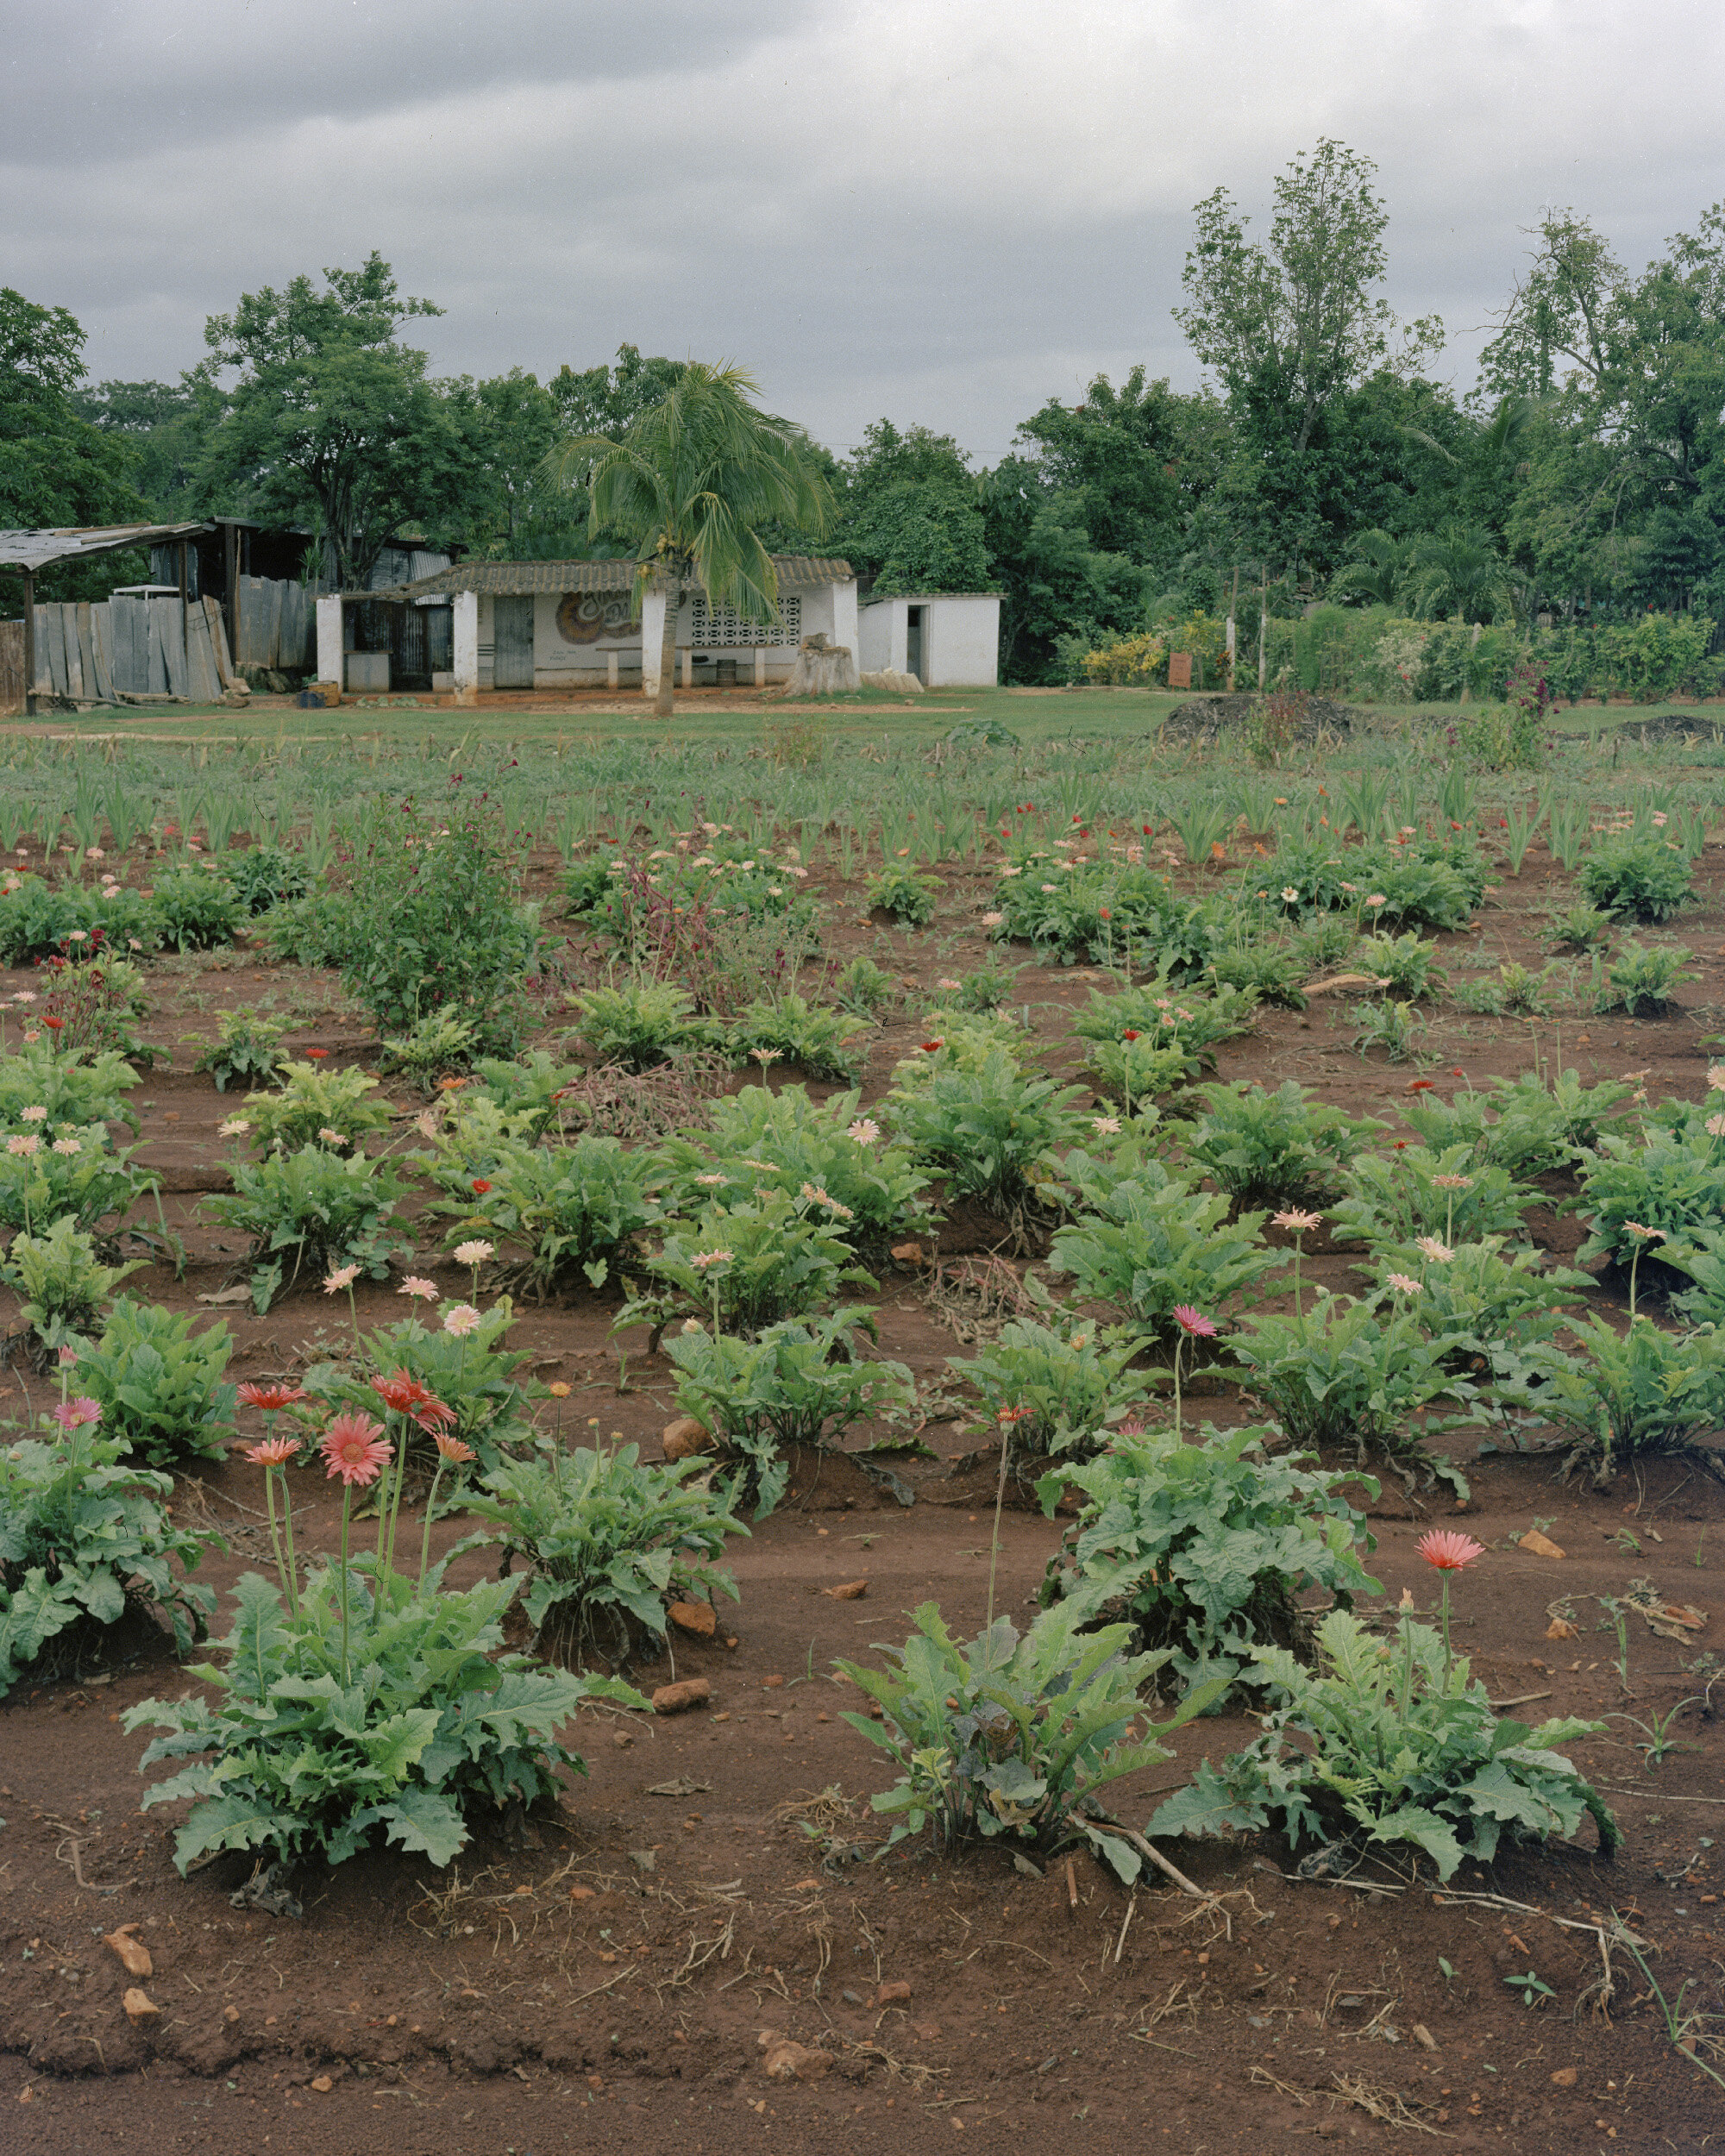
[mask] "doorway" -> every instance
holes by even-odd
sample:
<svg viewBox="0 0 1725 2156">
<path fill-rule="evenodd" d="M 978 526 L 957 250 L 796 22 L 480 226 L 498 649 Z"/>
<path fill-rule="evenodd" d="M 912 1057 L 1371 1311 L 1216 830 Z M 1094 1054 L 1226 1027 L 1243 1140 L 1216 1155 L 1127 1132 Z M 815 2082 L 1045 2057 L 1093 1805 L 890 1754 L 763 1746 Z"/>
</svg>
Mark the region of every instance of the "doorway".
<svg viewBox="0 0 1725 2156">
<path fill-rule="evenodd" d="M 906 670 L 927 686 L 925 662 L 925 608 L 913 604 L 906 608 Z"/>
<path fill-rule="evenodd" d="M 493 686 L 497 690 L 534 687 L 534 599 L 530 595 L 495 597 L 492 603 L 493 637 Z"/>
</svg>

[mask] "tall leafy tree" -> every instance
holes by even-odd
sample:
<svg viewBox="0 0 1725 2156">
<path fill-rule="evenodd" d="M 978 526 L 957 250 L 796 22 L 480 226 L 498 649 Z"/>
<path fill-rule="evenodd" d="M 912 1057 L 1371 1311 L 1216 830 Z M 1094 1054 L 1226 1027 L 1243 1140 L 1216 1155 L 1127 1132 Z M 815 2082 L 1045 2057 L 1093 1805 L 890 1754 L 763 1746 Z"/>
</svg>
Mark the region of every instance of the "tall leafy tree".
<svg viewBox="0 0 1725 2156">
<path fill-rule="evenodd" d="M 210 354 L 192 378 L 215 410 L 200 467 L 204 488 L 252 514 L 283 521 L 315 520 L 334 550 L 337 578 L 344 588 L 362 588 L 380 551 L 399 526 L 418 524 L 434 532 L 467 505 L 476 463 L 454 401 L 428 379 L 426 354 L 398 342 L 405 323 L 442 311 L 428 300 L 402 298 L 388 264 L 374 251 L 359 270 L 326 269 L 321 291 L 303 274 L 283 289 L 244 295 L 232 315 L 210 317 L 204 331 Z"/>
<path fill-rule="evenodd" d="M 1373 162 L 1339 141 L 1324 138 L 1308 155 L 1295 157 L 1274 182 L 1274 211 L 1266 243 L 1256 242 L 1231 196 L 1221 188 L 1196 206 L 1197 231 L 1182 274 L 1188 304 L 1173 310 L 1198 357 L 1226 393 L 1238 429 L 1240 452 L 1253 478 L 1253 536 L 1264 551 L 1321 553 L 1327 536 L 1322 505 L 1325 441 L 1346 398 L 1375 374 L 1410 375 L 1424 355 L 1442 347 L 1442 329 L 1435 317 L 1402 325 L 1378 290 L 1387 270 L 1387 210 L 1376 190 Z"/>
<path fill-rule="evenodd" d="M 778 611 L 777 575 L 762 530 L 777 523 L 818 533 L 831 523 L 833 502 L 809 439 L 795 423 L 759 410 L 756 379 L 741 367 L 690 361 L 661 400 L 641 410 L 618 442 L 593 434 L 561 444 L 551 453 L 547 467 L 558 480 L 586 488 L 591 533 L 613 532 L 631 544 L 638 565 L 637 597 L 655 578 L 667 594 L 656 712 L 668 717 L 673 710 L 677 613 L 691 580 L 698 582 L 712 606 L 731 606 L 747 619 L 770 622 Z"/>
<path fill-rule="evenodd" d="M 0 525 L 18 528 L 94 525 L 147 520 L 150 509 L 135 485 L 137 457 L 125 441 L 91 424 L 78 409 L 78 388 L 85 375 L 83 329 L 68 310 L 34 304 L 13 289 L 0 289 Z M 37 588 L 42 596 L 83 597 L 135 570 L 131 556 L 45 573 Z"/>
<path fill-rule="evenodd" d="M 842 471 L 840 505 L 832 542 L 881 593 L 973 592 L 989 587 L 988 547 L 976 478 L 955 439 L 917 425 L 902 431 L 884 417 L 867 427 L 862 446 Z"/>
</svg>

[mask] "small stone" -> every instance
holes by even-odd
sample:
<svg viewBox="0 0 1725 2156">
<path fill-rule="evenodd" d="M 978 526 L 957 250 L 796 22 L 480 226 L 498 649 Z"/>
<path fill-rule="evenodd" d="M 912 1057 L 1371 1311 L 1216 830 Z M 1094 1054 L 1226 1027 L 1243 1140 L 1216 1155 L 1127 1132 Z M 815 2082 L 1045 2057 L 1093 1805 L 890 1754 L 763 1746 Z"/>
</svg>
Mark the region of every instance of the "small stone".
<svg viewBox="0 0 1725 2156">
<path fill-rule="evenodd" d="M 1422 2048 L 1431 2052 L 1439 2049 L 1436 2040 L 1423 2023 L 1414 2023 L 1412 2028 L 1413 2034 Z"/>
<path fill-rule="evenodd" d="M 762 1682 L 762 1689 L 773 1689 L 783 1687 L 787 1681 L 782 1675 L 774 1674 L 764 1678 Z"/>
<path fill-rule="evenodd" d="M 891 1248 L 890 1254 L 893 1259 L 900 1265 L 920 1268 L 928 1263 L 925 1254 L 919 1243 L 908 1242 Z"/>
<path fill-rule="evenodd" d="M 223 2010 L 223 2020 L 230 2026 L 237 2022 L 240 2017 L 238 2009 L 230 2004 Z"/>
<path fill-rule="evenodd" d="M 877 2008 L 894 2003 L 901 2003 L 910 1999 L 913 1995 L 913 1987 L 908 1981 L 897 1980 L 880 1984 L 873 2003 Z"/>
<path fill-rule="evenodd" d="M 569 1890 L 569 1899 L 573 1902 L 583 1902 L 596 1899 L 596 1890 L 590 1887 L 583 1885 L 575 1885 Z"/>
<path fill-rule="evenodd" d="M 869 1583 L 866 1577 L 851 1582 L 833 1586 L 822 1591 L 829 1598 L 836 1601 L 847 1601 L 862 1598 L 866 1595 Z"/>
<path fill-rule="evenodd" d="M 831 2064 L 831 2053 L 810 2048 L 789 2040 L 781 2040 L 768 2049 L 762 2065 L 767 2078 L 778 2081 L 811 2081 L 825 2076 Z"/>
<path fill-rule="evenodd" d="M 160 2010 L 141 1988 L 132 1986 L 125 1991 L 122 2001 L 123 2010 L 135 2027 L 145 2026 L 159 2019 Z"/>
<path fill-rule="evenodd" d="M 1563 1559 L 1565 1555 L 1565 1551 L 1537 1530 L 1532 1530 L 1520 1538 L 1518 1546 L 1532 1554 L 1550 1559 Z"/>
<path fill-rule="evenodd" d="M 630 1748 L 635 1741 L 632 1733 L 626 1730 L 613 1731 L 612 1742 L 618 1748 Z"/>
<path fill-rule="evenodd" d="M 1556 2070 L 1550 2077 L 1552 2085 L 1562 2087 L 1574 2086 L 1578 2078 L 1578 2070 L 1571 2065 Z"/>
<path fill-rule="evenodd" d="M 706 1702 L 712 1697 L 709 1681 L 703 1677 L 684 1680 L 659 1687 L 652 1693 L 652 1706 L 656 1714 L 668 1715 L 683 1712 Z"/>
<path fill-rule="evenodd" d="M 702 1601 L 679 1601 L 669 1604 L 668 1611 L 668 1620 L 681 1632 L 702 1639 L 712 1639 L 716 1629 L 716 1617 L 711 1604 Z"/>
<path fill-rule="evenodd" d="M 694 1456 L 705 1451 L 711 1442 L 711 1435 L 706 1427 L 693 1417 L 684 1416 L 676 1419 L 664 1428 L 662 1441 L 664 1458 L 673 1462 Z"/>
<path fill-rule="evenodd" d="M 129 1923 L 104 1936 L 104 1943 L 114 1952 L 128 1975 L 139 1979 L 147 1979 L 153 1973 L 153 1960 L 147 1946 L 134 1936 L 139 1927 L 136 1923 Z"/>
<path fill-rule="evenodd" d="M 309 2086 L 315 2091 L 320 2093 L 328 2093 L 333 2089 L 333 2078 L 328 2075 L 319 2075 L 312 2079 Z"/>
</svg>

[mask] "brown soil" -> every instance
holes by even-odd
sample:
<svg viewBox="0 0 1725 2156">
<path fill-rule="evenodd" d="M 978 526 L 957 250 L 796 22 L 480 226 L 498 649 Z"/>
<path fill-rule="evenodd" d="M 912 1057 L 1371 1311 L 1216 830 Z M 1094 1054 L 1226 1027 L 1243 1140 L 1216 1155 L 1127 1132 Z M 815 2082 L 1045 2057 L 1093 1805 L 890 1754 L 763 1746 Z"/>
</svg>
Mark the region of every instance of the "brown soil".
<svg viewBox="0 0 1725 2156">
<path fill-rule="evenodd" d="M 1247 727 L 1260 699 L 1257 696 L 1239 693 L 1207 696 L 1177 706 L 1169 716 L 1163 730 L 1165 737 L 1213 744 L 1226 733 Z M 1284 724 L 1282 734 L 1286 743 L 1308 743 L 1345 738 L 1351 733 L 1355 718 L 1366 716 L 1321 696 L 1307 697 L 1298 718 Z"/>
<path fill-rule="evenodd" d="M 1617 1808 L 1628 1843 L 1614 1865 L 1582 1843 L 1468 1869 L 1446 1894 L 1371 1865 L 1355 1886 L 1296 1883 L 1273 1837 L 1173 1852 L 1210 1900 L 1159 1885 L 1130 1895 L 1085 1857 L 1030 1877 L 997 1851 L 952 1862 L 909 1846 L 876 1863 L 868 1796 L 891 1776 L 850 1727 L 832 1659 L 903 1638 L 913 1608 L 933 1598 L 957 1629 L 981 1626 L 986 1599 L 994 1471 L 958 1418 L 924 1432 L 937 1457 L 891 1459 L 899 1492 L 841 1457 L 802 1458 L 783 1508 L 729 1555 L 743 1597 L 712 1644 L 678 1643 L 674 1674 L 710 1678 L 709 1706 L 672 1720 L 589 1713 L 574 1736 L 591 1769 L 521 1848 L 477 1843 L 448 1874 L 391 1854 L 305 1880 L 301 1921 L 230 1908 L 249 1864 L 223 1858 L 183 1881 L 171 1865 L 171 1810 L 142 1814 L 127 1706 L 193 1682 L 161 1651 L 12 1695 L 0 1723 L 0 2150 L 118 2151 L 149 2130 L 177 2148 L 348 2153 L 380 2134 L 405 2152 L 544 2152 L 620 2138 L 641 2150 L 732 2152 L 788 2130 L 866 2150 L 946 2148 L 961 2130 L 1002 2146 L 1288 2152 L 1310 2137 L 1378 2143 L 1415 2120 L 1458 2150 L 1699 2149 L 1720 2132 L 1722 2091 L 1672 2044 L 1641 1973 L 1619 1952 L 1608 2010 L 1590 1918 L 1616 1909 L 1644 1939 L 1665 1996 L 1720 2014 L 1721 1741 L 1716 1720 L 1692 1706 L 1678 1724 L 1684 1747 L 1649 1770 L 1622 1720 L 1574 1752 Z M 1626 1698 L 1596 1597 L 1646 1576 L 1668 1598 L 1713 1611 L 1700 1643 L 1718 1651 L 1725 1489 L 1683 1463 L 1600 1491 L 1555 1482 L 1550 1460 L 1474 1452 L 1452 1442 L 1474 1484 L 1465 1522 L 1490 1554 L 1457 1584 L 1458 1638 L 1496 1699 L 1544 1713 L 1653 1717 L 1701 1689 L 1686 1649 L 1632 1624 Z M 136 1275 L 134 1291 L 207 1312 L 241 1259 L 198 1206 L 225 1181 L 216 1124 L 236 1105 L 187 1069 L 217 1009 L 261 996 L 305 1017 L 289 1044 L 367 1061 L 374 1047 L 333 983 L 237 953 L 160 968 L 152 1031 L 177 1057 L 133 1095 L 189 1263 Z M 1589 1078 L 1642 1070 L 1650 1095 L 1699 1096 L 1725 987 L 1722 849 L 1703 856 L 1704 906 L 1680 924 L 1703 977 L 1659 1023 L 1569 1017 L 1561 1056 Z M 564 1424 L 656 1446 L 673 1408 L 667 1363 L 609 1332 L 614 1304 L 585 1294 L 522 1316 L 537 1376 L 571 1383 Z M 1391 1119 L 1414 1072 L 1352 1055 L 1339 1012 L 1270 1012 L 1220 1054 L 1222 1076 L 1295 1077 L 1352 1110 Z M 256 1475 L 236 1460 L 181 1476 L 176 1507 L 229 1538 L 207 1574 L 220 1589 L 269 1562 Z M 1446 1089 L 1555 1053 L 1556 1025 L 1434 1015 L 1422 1068 Z M 881 1348 L 931 1387 L 964 1347 L 929 1292 L 929 1268 L 898 1266 L 881 1279 Z M 1539 964 L 1540 911 L 1570 882 L 1537 849 L 1443 956 L 1453 972 L 1473 945 Z M 225 1307 L 240 1377 L 296 1370 L 348 1313 L 313 1293 L 260 1318 Z M 952 870 L 932 932 L 891 938 L 897 969 L 928 989 L 976 939 L 992 878 Z M 1430 1597 L 1416 1535 L 1458 1507 L 1410 1498 L 1392 1476 L 1371 1512 L 1385 1595 Z M 1025 1614 L 1061 1528 L 1021 1501 L 1003 1520 L 997 1598 Z M 1099 976 L 1026 968 L 1019 981 L 1055 1070 L 1077 1062 L 1063 1015 Z M 1236 1716 L 1200 1723 L 1118 1801 L 1132 1820 L 1204 1752 L 1219 1757 L 1250 1731 Z M 138 2031 L 121 2008 L 127 1979 L 102 1934 L 137 1923 L 160 2020 Z M 831 2064 L 810 2082 L 767 2078 L 766 2035 L 817 2047 Z M 329 1547 L 336 1509 L 309 1476 L 297 1492 L 301 1551 Z M 835 952 L 880 948 L 850 893 L 829 887 Z M 1582 1232 L 1554 1182 L 1529 1232 L 1566 1255 Z M 875 1037 L 868 1092 L 918 1036 L 916 1003 Z M 1001 1244 L 998 1225 L 970 1213 L 942 1232 L 942 1259 Z M 1351 1259 L 1320 1236 L 1305 1254 L 1305 1280 L 1349 1287 Z M 1188 1390 L 1196 1417 L 1242 1420 L 1238 1391 L 1212 1378 Z M 42 1382 L 0 1370 L 0 1414 L 22 1419 Z M 1505 1980 L 1532 1968 L 1556 1996 L 1531 2010 Z M 1565 1555 L 1540 1558 L 1512 1545 L 1539 1519 Z M 400 1315 L 387 1289 L 361 1292 L 362 1325 Z M 1566 1596 L 1580 1633 L 1553 1644 L 1548 1608 Z M 824 1589 L 867 1576 L 866 1598 L 836 1601 Z"/>
</svg>

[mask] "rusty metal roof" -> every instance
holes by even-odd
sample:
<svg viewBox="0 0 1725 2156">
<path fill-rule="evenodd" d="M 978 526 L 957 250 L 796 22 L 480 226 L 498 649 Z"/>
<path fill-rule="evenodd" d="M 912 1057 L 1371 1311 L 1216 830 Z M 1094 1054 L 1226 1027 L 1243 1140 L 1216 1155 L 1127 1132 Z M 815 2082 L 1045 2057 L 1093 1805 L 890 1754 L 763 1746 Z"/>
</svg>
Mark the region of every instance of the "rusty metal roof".
<svg viewBox="0 0 1725 2156">
<path fill-rule="evenodd" d="M 599 561 L 468 561 L 412 582 L 344 597 L 411 602 L 467 591 L 501 596 L 574 592 L 625 592 L 633 588 L 638 565 L 628 559 Z M 792 555 L 772 557 L 781 589 L 795 590 L 851 580 L 854 572 L 843 559 Z"/>
<path fill-rule="evenodd" d="M 0 530 L 0 567 L 34 570 L 63 560 L 91 556 L 129 547 L 154 545 L 194 536 L 211 528 L 204 520 L 168 524 L 136 524 L 89 528 L 47 528 Z"/>
</svg>

